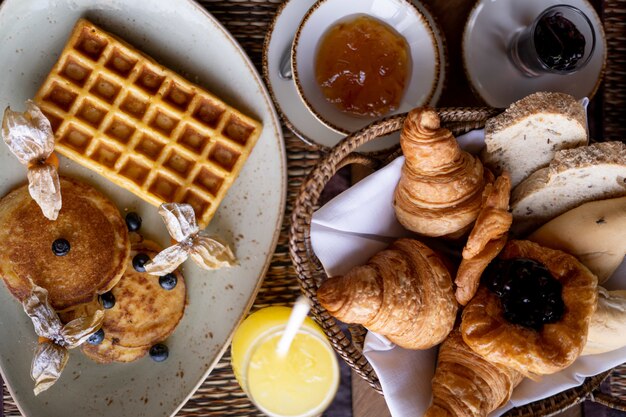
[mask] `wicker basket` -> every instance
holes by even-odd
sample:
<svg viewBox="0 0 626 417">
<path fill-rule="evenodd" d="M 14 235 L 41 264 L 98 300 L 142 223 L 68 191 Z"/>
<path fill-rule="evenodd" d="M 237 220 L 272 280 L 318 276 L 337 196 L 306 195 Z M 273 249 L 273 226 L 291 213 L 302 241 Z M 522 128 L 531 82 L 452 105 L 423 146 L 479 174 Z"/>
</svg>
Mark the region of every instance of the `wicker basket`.
<svg viewBox="0 0 626 417">
<path fill-rule="evenodd" d="M 289 244 L 290 252 L 299 280 L 301 290 L 312 302 L 312 312 L 316 320 L 321 326 L 337 352 L 354 371 L 363 378 L 378 392 L 382 394 L 381 386 L 375 371 L 362 353 L 362 347 L 366 331 L 361 325 L 350 325 L 346 333 L 339 324 L 317 301 L 316 292 L 319 286 L 327 277 L 311 246 L 310 237 L 311 220 L 313 213 L 317 208 L 321 193 L 328 182 L 339 169 L 350 164 L 360 164 L 376 170 L 389 162 L 399 154 L 399 147 L 385 153 L 373 154 L 363 154 L 355 152 L 358 147 L 377 138 L 400 130 L 407 114 L 401 114 L 381 120 L 347 137 L 334 147 L 313 169 L 302 185 L 293 210 Z M 589 398 L 595 398 L 594 392 L 610 372 L 606 372 L 588 379 L 580 386 L 563 392 L 552 397 L 511 410 L 506 414 L 513 416 L 548 416 L 564 410 Z M 488 108 L 443 108 L 438 110 L 443 126 L 449 129 L 456 135 L 484 126 L 486 119 L 497 114 L 500 110 Z M 600 401 L 608 405 L 615 405 L 613 401 Z M 597 392 L 597 397 L 602 398 L 607 396 Z"/>
</svg>

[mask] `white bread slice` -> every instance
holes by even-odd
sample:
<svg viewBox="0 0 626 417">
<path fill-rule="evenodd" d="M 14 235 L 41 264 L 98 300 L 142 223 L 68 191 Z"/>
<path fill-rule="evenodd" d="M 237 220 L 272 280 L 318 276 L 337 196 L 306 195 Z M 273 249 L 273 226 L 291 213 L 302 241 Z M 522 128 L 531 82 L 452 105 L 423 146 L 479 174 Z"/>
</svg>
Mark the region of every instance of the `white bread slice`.
<svg viewBox="0 0 626 417">
<path fill-rule="evenodd" d="M 486 122 L 485 131 L 485 147 L 481 156 L 485 165 L 499 176 L 505 168 L 510 174 L 513 188 L 538 169 L 548 165 L 558 150 L 573 148 L 588 144 L 585 109 L 574 97 L 563 93 L 539 92 L 530 95 L 514 103 L 504 112 Z"/>
<path fill-rule="evenodd" d="M 602 283 L 609 279 L 621 264 L 626 254 L 626 197 L 620 197 L 606 200 L 592 201 L 568 211 L 545 224 L 529 236 L 528 239 L 545 247 L 564 251 L 575 256 L 592 272 L 598 277 L 598 283 Z"/>
<path fill-rule="evenodd" d="M 557 216 L 589 201 L 626 196 L 626 144 L 619 142 L 605 142 L 569 150 L 558 151 L 549 167 L 540 169 L 517 186 L 513 191 L 511 197 L 511 206 L 513 219 L 512 233 L 522 235 L 537 228 Z"/>
</svg>

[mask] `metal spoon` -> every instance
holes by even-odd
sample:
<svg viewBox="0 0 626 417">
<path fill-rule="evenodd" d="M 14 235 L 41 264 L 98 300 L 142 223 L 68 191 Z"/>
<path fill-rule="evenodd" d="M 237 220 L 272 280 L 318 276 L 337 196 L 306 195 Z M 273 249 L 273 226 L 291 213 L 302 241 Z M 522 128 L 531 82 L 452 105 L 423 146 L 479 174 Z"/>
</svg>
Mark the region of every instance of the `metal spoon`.
<svg viewBox="0 0 626 417">
<path fill-rule="evenodd" d="M 285 50 L 282 55 L 280 60 L 279 67 L 279 75 L 281 79 L 288 80 L 292 80 L 291 56 L 291 49 L 292 43 L 290 42 Z"/>
</svg>

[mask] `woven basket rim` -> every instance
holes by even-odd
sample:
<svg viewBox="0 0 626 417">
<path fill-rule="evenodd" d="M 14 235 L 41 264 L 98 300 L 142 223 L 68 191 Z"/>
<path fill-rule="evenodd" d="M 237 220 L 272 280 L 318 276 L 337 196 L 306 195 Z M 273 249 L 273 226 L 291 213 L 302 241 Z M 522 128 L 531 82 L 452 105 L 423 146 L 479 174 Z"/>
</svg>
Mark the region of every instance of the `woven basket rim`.
<svg viewBox="0 0 626 417">
<path fill-rule="evenodd" d="M 373 123 L 345 138 L 332 148 L 315 166 L 302 184 L 293 208 L 289 240 L 290 255 L 297 274 L 298 281 L 302 292 L 311 300 L 314 319 L 318 322 L 336 351 L 352 369 L 380 394 L 383 394 L 379 379 L 371 365 L 362 353 L 361 349 L 341 327 L 339 322 L 331 316 L 318 302 L 315 294 L 321 281 L 328 278 L 313 251 L 310 242 L 311 217 L 318 204 L 321 192 L 330 179 L 341 167 L 354 163 L 366 165 L 377 170 L 394 158 L 380 158 L 384 155 L 363 155 L 356 151 L 359 146 L 377 138 L 400 130 L 407 113 L 392 116 Z M 582 401 L 590 395 L 610 373 L 609 371 L 588 378 L 580 385 L 549 397 L 508 411 L 506 416 L 549 416 L 564 410 Z M 444 127 L 449 128 L 456 135 L 477 128 L 483 127 L 486 119 L 497 114 L 501 110 L 485 107 L 473 108 L 462 107 L 458 108 L 437 108 Z M 391 153 L 392 157 L 397 156 L 397 151 Z"/>
</svg>

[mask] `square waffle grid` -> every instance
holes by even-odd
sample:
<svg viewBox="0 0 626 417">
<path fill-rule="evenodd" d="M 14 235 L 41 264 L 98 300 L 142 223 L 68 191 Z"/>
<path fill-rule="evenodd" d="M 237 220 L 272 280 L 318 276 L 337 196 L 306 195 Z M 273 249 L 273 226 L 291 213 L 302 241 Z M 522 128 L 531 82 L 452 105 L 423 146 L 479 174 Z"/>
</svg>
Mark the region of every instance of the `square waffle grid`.
<svg viewBox="0 0 626 417">
<path fill-rule="evenodd" d="M 97 172 L 156 206 L 166 202 L 181 202 L 193 205 L 200 228 L 206 227 L 243 166 L 263 128 L 259 123 L 235 110 L 214 96 L 169 70 L 88 22 L 81 19 L 74 30 L 60 58 L 35 97 L 35 101 L 50 120 L 56 139 L 55 151 Z"/>
</svg>

